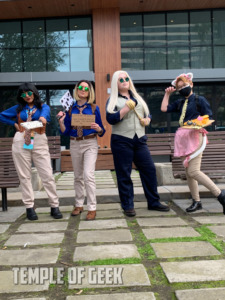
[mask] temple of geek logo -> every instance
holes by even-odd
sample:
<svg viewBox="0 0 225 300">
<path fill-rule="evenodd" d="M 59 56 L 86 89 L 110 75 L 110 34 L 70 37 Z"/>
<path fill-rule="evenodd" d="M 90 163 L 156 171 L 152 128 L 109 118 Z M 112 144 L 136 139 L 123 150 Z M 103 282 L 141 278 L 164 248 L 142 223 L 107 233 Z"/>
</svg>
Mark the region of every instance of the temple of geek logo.
<svg viewBox="0 0 225 300">
<path fill-rule="evenodd" d="M 50 284 L 65 284 L 65 279 L 63 278 L 68 278 L 68 283 L 70 284 L 81 285 L 85 282 L 91 285 L 122 285 L 123 283 L 122 277 L 123 269 L 122 267 L 91 267 L 87 268 L 83 267 L 73 267 L 66 269 L 62 267 L 57 268 L 49 267 L 16 267 L 12 268 L 13 274 L 13 283 L 16 285 L 20 284 L 23 285 L 31 285 L 35 284 L 40 285 L 44 284 L 47 282 Z"/>
</svg>

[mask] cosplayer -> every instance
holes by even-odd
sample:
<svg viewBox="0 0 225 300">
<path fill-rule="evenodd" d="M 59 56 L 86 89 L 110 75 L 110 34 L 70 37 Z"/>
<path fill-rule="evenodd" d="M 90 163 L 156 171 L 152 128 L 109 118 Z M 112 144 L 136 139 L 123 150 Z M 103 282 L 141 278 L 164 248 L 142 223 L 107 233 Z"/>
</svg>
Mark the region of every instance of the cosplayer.
<svg viewBox="0 0 225 300">
<path fill-rule="evenodd" d="M 60 129 L 62 134 L 70 136 L 70 150 L 74 173 L 75 204 L 74 210 L 72 212 L 71 216 L 78 216 L 83 210 L 83 205 L 85 198 L 84 185 L 86 189 L 88 214 L 87 212 L 86 220 L 94 220 L 96 216 L 96 195 L 95 172 L 95 168 L 98 152 L 97 135 L 101 137 L 105 134 L 105 130 L 102 124 L 99 107 L 94 104 L 95 96 L 94 90 L 92 84 L 86 80 L 82 80 L 77 83 L 74 92 L 74 98 L 76 101 L 68 112 L 64 113 L 60 112 L 59 115 L 63 115 L 59 120 Z M 95 115 L 95 121 L 88 127 L 72 126 L 71 123 L 72 116 L 77 114 Z"/>
<path fill-rule="evenodd" d="M 179 75 L 172 83 L 172 86 L 167 88 L 162 102 L 161 109 L 164 112 L 178 112 L 180 115 L 179 124 L 180 126 L 175 135 L 174 148 L 174 157 L 181 157 L 186 171 L 187 182 L 192 196 L 192 204 L 185 210 L 188 212 L 193 212 L 202 209 L 202 204 L 200 200 L 198 184 L 199 183 L 206 187 L 216 197 L 223 207 L 223 212 L 225 215 L 225 190 L 220 190 L 209 177 L 200 171 L 202 155 L 207 142 L 207 132 L 204 128 L 212 123 L 212 112 L 209 103 L 204 97 L 195 95 L 193 91 L 192 73 Z M 169 98 L 172 93 L 177 90 L 183 98 L 169 105 Z"/>
<path fill-rule="evenodd" d="M 59 209 L 59 201 L 56 191 L 56 187 L 52 171 L 50 155 L 48 145 L 48 141 L 45 133 L 46 123 L 50 121 L 50 109 L 48 105 L 42 103 L 37 89 L 33 84 L 25 83 L 18 88 L 17 98 L 18 104 L 0 113 L 0 122 L 10 125 L 13 125 L 17 131 L 13 139 L 12 154 L 15 166 L 19 177 L 22 196 L 22 200 L 26 208 L 27 217 L 30 221 L 39 219 L 34 210 L 34 195 L 31 180 L 31 166 L 33 162 L 40 176 L 44 187 L 48 195 L 51 208 L 51 216 L 56 219 L 59 219 L 63 217 Z M 23 122 L 37 121 L 37 120 L 41 121 L 42 127 L 36 128 L 30 130 L 23 127 L 22 128 Z"/>
<path fill-rule="evenodd" d="M 157 191 L 157 185 L 156 170 L 151 156 L 146 143 L 147 139 L 145 132 L 145 126 L 148 126 L 151 120 L 148 108 L 145 102 L 137 92 L 130 77 L 126 71 L 118 71 L 113 74 L 111 85 L 111 94 L 106 106 L 106 118 L 108 123 L 112 125 L 111 146 L 117 178 L 118 187 L 121 205 L 125 215 L 131 217 L 136 215 L 134 208 L 134 200 L 133 184 L 131 179 L 132 163 L 133 161 L 139 171 L 145 195 L 147 199 L 147 206 L 149 210 L 168 211 L 169 207 L 160 203 L 159 200 L 159 195 Z"/>
</svg>

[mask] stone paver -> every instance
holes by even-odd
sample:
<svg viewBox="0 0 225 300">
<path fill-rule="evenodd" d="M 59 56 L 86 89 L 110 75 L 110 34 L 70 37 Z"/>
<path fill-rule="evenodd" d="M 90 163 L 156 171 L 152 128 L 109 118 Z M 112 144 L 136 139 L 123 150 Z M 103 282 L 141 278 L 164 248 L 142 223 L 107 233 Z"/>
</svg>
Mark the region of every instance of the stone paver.
<svg viewBox="0 0 225 300">
<path fill-rule="evenodd" d="M 225 226 L 209 226 L 208 228 L 214 233 L 218 236 L 223 237 L 225 238 Z"/>
<path fill-rule="evenodd" d="M 91 261 L 99 259 L 118 259 L 129 258 L 133 257 L 140 258 L 140 255 L 137 249 L 136 245 L 128 244 L 122 244 L 118 245 L 108 245 L 92 246 L 76 247 L 74 252 L 73 261 Z"/>
<path fill-rule="evenodd" d="M 87 295 L 73 296 L 69 296 L 65 299 L 68 300 L 105 300 L 103 299 L 112 300 L 154 300 L 156 299 L 153 292 L 136 292 L 134 293 L 119 293 L 111 294 L 113 293 L 108 294 L 94 295 Z"/>
<path fill-rule="evenodd" d="M 35 221 L 35 223 L 40 221 L 41 222 L 52 221 L 57 222 L 61 222 L 65 220 L 68 220 L 70 217 L 71 213 L 64 212 L 63 214 L 63 218 L 61 219 L 55 219 L 48 214 L 42 213 L 38 214 L 38 219 L 39 220 Z M 25 221 L 30 223 L 30 222 L 26 217 L 26 220 Z"/>
<path fill-rule="evenodd" d="M 198 210 L 192 213 L 192 214 L 207 213 L 220 213 L 222 212 L 222 208 L 219 202 L 214 198 L 201 198 L 202 206 L 203 204 L 203 208 L 202 210 Z M 186 211 L 186 208 L 191 205 L 192 201 L 193 200 L 179 199 L 174 199 L 173 202 L 177 205 L 184 211 Z"/>
<path fill-rule="evenodd" d="M 137 218 L 138 217 L 146 217 L 163 216 L 176 215 L 176 214 L 171 208 L 171 210 L 167 212 L 163 212 L 151 210 L 149 210 L 146 208 L 135 208 Z"/>
<path fill-rule="evenodd" d="M 168 243 L 170 242 L 164 243 L 151 243 L 151 245 L 157 256 L 158 257 L 164 258 L 185 257 L 205 256 L 216 255 L 221 255 L 221 253 L 214 247 L 208 242 L 200 241 L 196 241 L 198 242 L 174 242 Z"/>
<path fill-rule="evenodd" d="M 46 300 L 46 298 L 21 298 L 19 299 L 13 299 L 16 300 Z"/>
<path fill-rule="evenodd" d="M 147 239 L 155 239 L 168 238 L 187 237 L 197 237 L 201 235 L 191 227 L 171 227 L 169 228 L 158 228 L 142 229 L 143 232 Z"/>
<path fill-rule="evenodd" d="M 151 227 L 165 226 L 169 227 L 170 226 L 175 226 L 182 225 L 180 226 L 187 225 L 187 223 L 182 220 L 182 219 L 178 217 L 168 218 L 164 217 L 166 218 L 137 218 L 137 221 L 140 226 L 153 226 Z"/>
<path fill-rule="evenodd" d="M 124 217 L 124 215 L 122 211 L 120 210 L 110 210 L 108 211 L 97 211 L 96 218 L 97 219 L 117 218 Z M 82 220 L 86 219 L 86 214 L 85 212 L 81 214 L 80 219 Z"/>
<path fill-rule="evenodd" d="M 5 222 L 9 223 L 14 222 L 22 215 L 25 213 L 25 207 L 23 206 L 21 207 L 8 207 L 8 210 L 6 211 L 0 211 L 0 223 Z"/>
<path fill-rule="evenodd" d="M 0 234 L 3 233 L 9 228 L 10 224 L 0 224 Z"/>
<path fill-rule="evenodd" d="M 34 249 L 12 250 L 0 250 L 0 265 L 6 265 L 4 266 L 11 265 L 15 266 L 19 265 L 23 266 L 30 265 L 36 265 L 51 264 L 56 263 L 57 260 L 59 255 L 60 249 L 61 248 L 48 248 L 46 249 L 42 248 L 40 249 Z"/>
<path fill-rule="evenodd" d="M 84 243 L 103 242 L 124 242 L 133 241 L 132 236 L 129 230 L 125 229 L 116 229 L 112 230 L 104 230 L 86 231 L 82 231 L 78 232 L 77 239 L 77 243 Z"/>
<path fill-rule="evenodd" d="M 179 282 L 191 282 L 212 281 L 225 280 L 225 260 L 202 260 L 200 261 L 196 261 L 174 262 L 164 262 L 159 264 L 162 266 L 164 272 L 170 283 Z M 198 251 L 196 248 L 196 252 Z"/>
<path fill-rule="evenodd" d="M 151 284 L 145 268 L 142 264 L 121 264 L 119 265 L 115 265 L 109 266 L 111 265 L 92 266 L 82 267 L 84 271 L 83 274 L 83 279 L 80 284 L 79 282 L 73 284 L 69 284 L 69 289 L 94 288 L 114 287 L 131 286 L 150 286 Z M 104 275 L 108 274 L 109 273 L 114 276 L 107 279 L 107 276 L 103 278 L 99 275 Z"/>
<path fill-rule="evenodd" d="M 221 300 L 225 299 L 225 288 L 207 288 L 203 289 L 199 289 L 183 290 L 179 290 L 175 292 L 176 296 L 178 300 Z"/>
<path fill-rule="evenodd" d="M 7 241 L 4 245 L 7 246 L 25 246 L 23 247 L 34 245 L 54 244 L 58 244 L 61 243 L 64 237 L 64 233 L 50 233 L 46 234 L 22 234 L 12 235 Z"/>
<path fill-rule="evenodd" d="M 220 215 L 216 216 L 205 216 L 193 217 L 194 220 L 201 224 L 225 224 L 225 219 L 224 215 Z"/>
<path fill-rule="evenodd" d="M 79 228 L 80 230 L 85 229 L 109 229 L 121 227 L 128 227 L 127 223 L 125 219 L 114 219 L 110 220 L 96 220 L 89 222 L 85 221 L 81 221 L 79 225 Z"/>
<path fill-rule="evenodd" d="M 20 282 L 19 280 L 19 284 L 14 284 L 14 273 L 11 269 L 11 271 L 0 271 L 0 283 L 1 281 L 0 288 L 0 293 L 13 293 L 28 292 L 32 292 L 45 291 L 49 289 L 49 282 L 45 281 L 44 284 L 20 284 Z"/>
<path fill-rule="evenodd" d="M 40 207 L 35 209 L 36 213 L 50 213 L 50 208 L 48 207 Z M 59 207 L 61 212 L 71 212 L 73 208 L 73 205 L 69 205 L 67 206 L 61 206 Z"/>
<path fill-rule="evenodd" d="M 68 222 L 54 222 L 49 223 L 50 222 L 46 223 L 35 223 L 23 224 L 18 228 L 17 232 L 45 232 L 58 231 L 62 231 L 66 230 L 67 226 L 68 226 Z"/>
</svg>

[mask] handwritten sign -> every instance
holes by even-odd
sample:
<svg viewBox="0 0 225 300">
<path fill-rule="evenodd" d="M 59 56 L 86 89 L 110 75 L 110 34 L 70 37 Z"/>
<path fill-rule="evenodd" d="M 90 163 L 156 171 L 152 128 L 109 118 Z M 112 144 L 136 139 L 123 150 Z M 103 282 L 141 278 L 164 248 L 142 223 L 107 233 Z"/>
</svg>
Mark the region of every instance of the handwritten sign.
<svg viewBox="0 0 225 300">
<path fill-rule="evenodd" d="M 95 115 L 76 114 L 72 114 L 72 118 L 71 123 L 72 126 L 82 126 L 82 127 L 86 126 L 90 126 L 92 125 L 90 124 L 95 122 Z"/>
</svg>

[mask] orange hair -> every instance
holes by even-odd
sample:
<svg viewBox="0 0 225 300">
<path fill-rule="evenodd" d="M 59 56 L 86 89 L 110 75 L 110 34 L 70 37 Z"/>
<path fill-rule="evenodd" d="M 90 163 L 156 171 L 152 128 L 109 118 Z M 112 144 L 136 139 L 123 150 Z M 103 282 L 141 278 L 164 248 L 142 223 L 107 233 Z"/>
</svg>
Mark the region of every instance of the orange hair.
<svg viewBox="0 0 225 300">
<path fill-rule="evenodd" d="M 192 84 L 192 80 L 190 80 L 186 77 L 185 76 L 181 76 L 177 78 L 176 83 L 176 89 L 178 89 L 178 83 L 181 81 L 185 83 L 189 83 Z"/>
</svg>

